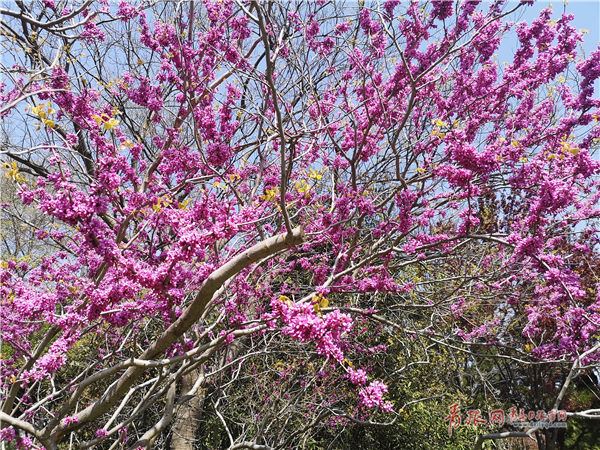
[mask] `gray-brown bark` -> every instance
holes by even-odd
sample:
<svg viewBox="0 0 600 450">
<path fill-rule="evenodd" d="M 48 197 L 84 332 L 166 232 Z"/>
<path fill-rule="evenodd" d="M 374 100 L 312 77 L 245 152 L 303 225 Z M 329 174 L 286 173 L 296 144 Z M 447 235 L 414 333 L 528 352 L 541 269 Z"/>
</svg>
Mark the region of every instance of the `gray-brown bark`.
<svg viewBox="0 0 600 450">
<path fill-rule="evenodd" d="M 211 274 L 204 283 L 193 301 L 177 320 L 140 356 L 140 360 L 150 360 L 160 355 L 183 335 L 202 315 L 206 306 L 227 280 L 234 276 L 245 268 L 264 258 L 304 242 L 304 231 L 299 227 L 292 230 L 292 233 L 285 233 L 279 234 L 258 243 L 233 258 Z M 40 433 L 45 438 L 58 442 L 69 431 L 79 428 L 85 423 L 94 420 L 110 410 L 113 405 L 121 399 L 135 382 L 146 370 L 144 366 L 137 365 L 128 368 L 116 383 L 98 400 L 83 410 L 76 414 L 76 422 L 66 425 L 53 421 Z M 72 404 L 66 404 L 60 416 L 66 415 L 76 405 Z"/>
<path fill-rule="evenodd" d="M 192 395 L 186 397 L 187 393 L 191 390 L 194 384 L 200 375 L 199 371 L 193 371 L 183 376 L 181 384 L 181 392 L 182 398 L 176 408 L 172 426 L 172 433 L 170 446 L 171 450 L 193 450 L 199 419 L 201 418 L 203 406 L 205 398 L 205 389 L 201 387 Z"/>
</svg>

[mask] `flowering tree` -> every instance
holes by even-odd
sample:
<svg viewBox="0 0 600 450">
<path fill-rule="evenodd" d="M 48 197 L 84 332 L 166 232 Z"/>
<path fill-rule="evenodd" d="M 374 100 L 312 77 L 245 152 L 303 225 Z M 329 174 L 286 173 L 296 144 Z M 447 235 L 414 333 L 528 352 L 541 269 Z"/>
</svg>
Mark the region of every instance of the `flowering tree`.
<svg viewBox="0 0 600 450">
<path fill-rule="evenodd" d="M 531 23 L 513 22 L 528 3 L 447 2 L 362 4 L 234 1 L 121 3 L 44 1 L 1 8 L 5 81 L 1 89 L 5 178 L 20 200 L 3 204 L 3 217 L 34 234 L 38 242 L 28 251 L 13 234 L 3 239 L 8 260 L 2 266 L 2 437 L 24 447 L 53 449 L 66 440 L 79 448 L 165 445 L 184 449 L 194 438 L 193 419 L 208 401 L 223 425 L 231 448 L 288 448 L 328 421 L 370 422 L 373 414 L 402 421 L 397 405 L 385 398 L 393 374 L 380 365 L 391 333 L 401 339 L 407 362 L 394 373 L 427 360 L 436 347 L 457 351 L 479 344 L 494 348 L 494 356 L 524 362 L 552 362 L 568 366 L 551 407 L 558 408 L 573 378 L 599 360 L 600 303 L 593 268 L 598 262 L 598 162 L 594 160 L 600 134 L 598 101 L 593 85 L 600 76 L 600 48 L 587 57 L 578 51 L 583 37 L 571 24 L 572 16 L 545 10 Z M 231 386 L 249 376 L 270 386 L 253 400 L 261 412 L 277 397 L 281 410 L 243 416 L 257 423 L 233 427 L 221 411 Z M 505 61 L 497 60 L 504 42 L 517 42 L 516 49 Z M 570 412 L 597 418 L 597 410 Z M 280 420 L 271 430 L 267 414 Z"/>
</svg>

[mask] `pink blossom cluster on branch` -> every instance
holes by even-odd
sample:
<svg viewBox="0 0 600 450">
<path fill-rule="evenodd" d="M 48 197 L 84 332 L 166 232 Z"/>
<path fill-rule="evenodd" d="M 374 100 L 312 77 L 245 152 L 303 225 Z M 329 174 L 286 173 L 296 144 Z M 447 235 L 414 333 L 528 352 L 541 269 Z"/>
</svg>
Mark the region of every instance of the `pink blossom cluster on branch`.
<svg viewBox="0 0 600 450">
<path fill-rule="evenodd" d="M 597 261 L 599 202 L 597 149 L 600 136 L 600 104 L 593 86 L 600 76 L 600 48 L 583 58 L 577 50 L 583 36 L 571 23 L 574 17 L 544 9 L 532 23 L 512 23 L 512 11 L 527 6 L 493 3 L 435 1 L 425 9 L 416 2 L 387 1 L 380 7 L 356 7 L 344 18 L 323 13 L 318 2 L 308 10 L 284 10 L 274 18 L 257 2 L 209 1 L 187 5 L 172 18 L 147 13 L 147 5 L 124 2 L 91 4 L 71 17 L 50 1 L 44 3 L 49 23 L 36 26 L 50 41 L 68 32 L 69 48 L 56 49 L 58 59 L 40 77 L 18 61 L 0 92 L 5 121 L 27 119 L 31 151 L 27 160 L 14 154 L 19 168 L 7 169 L 23 205 L 54 219 L 55 228 L 38 230 L 37 238 L 57 250 L 32 264 L 10 261 L 0 270 L 2 339 L 12 350 L 1 362 L 4 408 L 37 425 L 39 442 L 56 442 L 73 430 L 100 419 L 141 375 L 143 363 L 120 370 L 110 393 L 76 409 L 68 389 L 84 389 L 79 378 L 49 399 L 54 415 L 26 394 L 15 408 L 16 392 L 27 392 L 68 368 L 79 343 L 102 336 L 112 347 L 91 344 L 98 372 L 129 359 L 121 351 L 124 335 L 133 334 L 146 364 L 159 358 L 192 358 L 251 333 L 278 333 L 311 348 L 355 388 L 360 406 L 390 412 L 386 383 L 368 379 L 366 370 L 347 368 L 346 352 L 360 336 L 353 324 L 353 298 L 377 298 L 375 294 L 419 296 L 415 282 L 404 276 L 406 268 L 459 253 L 464 244 L 498 245 L 493 265 L 502 267 L 498 290 L 510 290 L 508 304 L 524 315 L 522 335 L 536 344 L 531 353 L 539 359 L 574 357 L 592 347 L 600 331 L 600 301 L 597 284 L 593 295 L 571 263 L 575 253 Z M 456 335 L 467 341 L 498 340 L 499 319 L 460 321 L 475 304 L 461 299 L 447 313 L 457 321 Z M 92 49 L 110 40 L 110 26 L 128 30 L 139 57 L 117 46 L 107 50 L 104 73 L 93 68 L 93 58 L 78 64 L 70 51 L 93 55 Z M 516 35 L 517 50 L 505 64 L 496 60 L 501 43 Z M 362 304 L 360 314 L 368 316 L 386 309 L 385 303 Z M 492 214 L 480 205 L 492 200 L 497 206 Z M 533 297 L 518 295 L 525 287 L 533 289 Z"/>
</svg>

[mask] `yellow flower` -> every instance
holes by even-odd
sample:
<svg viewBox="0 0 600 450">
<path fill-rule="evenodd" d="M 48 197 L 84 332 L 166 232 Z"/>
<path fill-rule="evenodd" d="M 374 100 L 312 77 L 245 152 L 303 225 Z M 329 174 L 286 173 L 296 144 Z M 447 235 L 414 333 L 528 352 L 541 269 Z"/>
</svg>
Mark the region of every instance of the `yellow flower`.
<svg viewBox="0 0 600 450">
<path fill-rule="evenodd" d="M 274 201 L 276 201 L 278 196 L 278 188 L 272 188 L 266 190 L 264 195 L 261 196 L 261 199 L 269 202 Z"/>
<path fill-rule="evenodd" d="M 4 163 L 3 166 L 4 167 L 6 171 L 5 176 L 15 182 L 22 182 L 24 181 L 24 177 L 20 174 L 19 169 L 16 162 L 12 161 L 14 162 L 8 163 Z"/>
<path fill-rule="evenodd" d="M 46 113 L 43 105 L 39 105 L 31 108 L 31 112 L 32 114 L 41 118 L 45 118 L 46 117 Z"/>
<path fill-rule="evenodd" d="M 302 193 L 304 194 L 309 192 L 311 188 L 309 184 L 304 180 L 300 180 L 295 183 L 296 190 L 300 193 Z"/>
<path fill-rule="evenodd" d="M 284 295 L 280 295 L 279 297 L 279 301 L 280 301 L 287 304 L 288 305 L 292 305 L 292 301 L 288 297 Z"/>
<path fill-rule="evenodd" d="M 164 195 L 157 200 L 157 203 L 152 206 L 152 208 L 155 212 L 159 212 L 164 207 L 169 206 L 172 202 L 172 200 L 168 195 Z"/>
<path fill-rule="evenodd" d="M 561 150 L 565 153 L 569 153 L 573 155 L 577 155 L 579 152 L 579 148 L 576 147 L 572 145 L 568 142 L 566 141 L 562 141 L 561 144 Z"/>
<path fill-rule="evenodd" d="M 122 143 L 122 147 L 125 148 L 131 148 L 135 145 L 134 144 L 131 140 L 127 139 Z"/>
<path fill-rule="evenodd" d="M 113 118 L 110 119 L 103 124 L 104 128 L 106 131 L 110 131 L 111 130 L 119 125 L 119 121 L 117 119 Z"/>
<path fill-rule="evenodd" d="M 449 127 L 448 123 L 440 119 L 435 119 L 431 121 L 433 122 L 431 123 L 436 127 L 432 130 L 431 134 L 432 136 L 437 137 L 441 139 L 445 137 L 446 133 L 441 131 L 440 129 L 443 128 L 447 128 Z M 459 123 L 456 121 L 453 122 L 455 126 Z"/>
<path fill-rule="evenodd" d="M 48 103 L 35 106 L 30 109 L 31 114 L 32 114 L 40 119 L 44 125 L 50 128 L 54 128 L 55 122 L 49 119 L 49 116 L 55 113 L 55 110 L 51 107 L 51 103 L 49 101 Z"/>
<path fill-rule="evenodd" d="M 310 169 L 308 173 L 308 177 L 317 181 L 322 179 L 323 175 L 322 173 L 314 169 Z"/>
<path fill-rule="evenodd" d="M 323 308 L 327 308 L 329 305 L 329 300 L 325 297 L 319 294 L 316 294 L 312 299 L 314 311 L 317 313 L 321 313 L 320 312 Z"/>
<path fill-rule="evenodd" d="M 92 115 L 92 119 L 96 122 L 97 125 L 101 125 L 103 122 L 103 118 L 99 115 Z"/>
<path fill-rule="evenodd" d="M 118 126 L 120 122 L 116 118 L 112 117 L 105 113 L 99 115 L 92 115 L 92 119 L 95 121 L 98 126 L 102 126 L 105 131 L 109 131 L 113 129 Z M 114 113 L 114 108 L 113 111 Z"/>
</svg>

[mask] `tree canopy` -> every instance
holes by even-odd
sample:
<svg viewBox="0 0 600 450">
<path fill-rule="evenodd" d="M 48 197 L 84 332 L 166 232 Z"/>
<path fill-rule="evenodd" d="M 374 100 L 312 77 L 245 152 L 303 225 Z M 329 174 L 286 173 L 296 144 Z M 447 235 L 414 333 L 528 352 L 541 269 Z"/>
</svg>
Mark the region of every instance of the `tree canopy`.
<svg viewBox="0 0 600 450">
<path fill-rule="evenodd" d="M 586 55 L 580 47 L 585 35 L 572 24 L 573 16 L 547 7 L 531 22 L 519 19 L 532 2 L 474 1 L 386 2 L 296 1 L 109 2 L 45 0 L 4 5 L 0 11 L 4 80 L 0 85 L 3 160 L 1 303 L 2 439 L 22 448 L 203 448 L 297 448 L 345 447 L 354 439 L 368 446 L 382 438 L 400 447 L 410 432 L 426 435 L 407 414 L 413 406 L 434 415 L 431 442 L 455 439 L 455 449 L 482 433 L 472 429 L 446 436 L 445 409 L 456 400 L 479 409 L 516 406 L 537 410 L 566 409 L 569 419 L 599 419 L 597 366 L 600 359 L 600 308 L 598 258 L 600 104 L 595 87 L 600 76 L 600 47 Z M 476 442 L 527 434 L 549 449 L 565 437 L 553 429 L 488 429 Z M 406 434 L 384 438 L 386 426 Z M 352 437 L 361 427 L 375 431 Z"/>
</svg>

